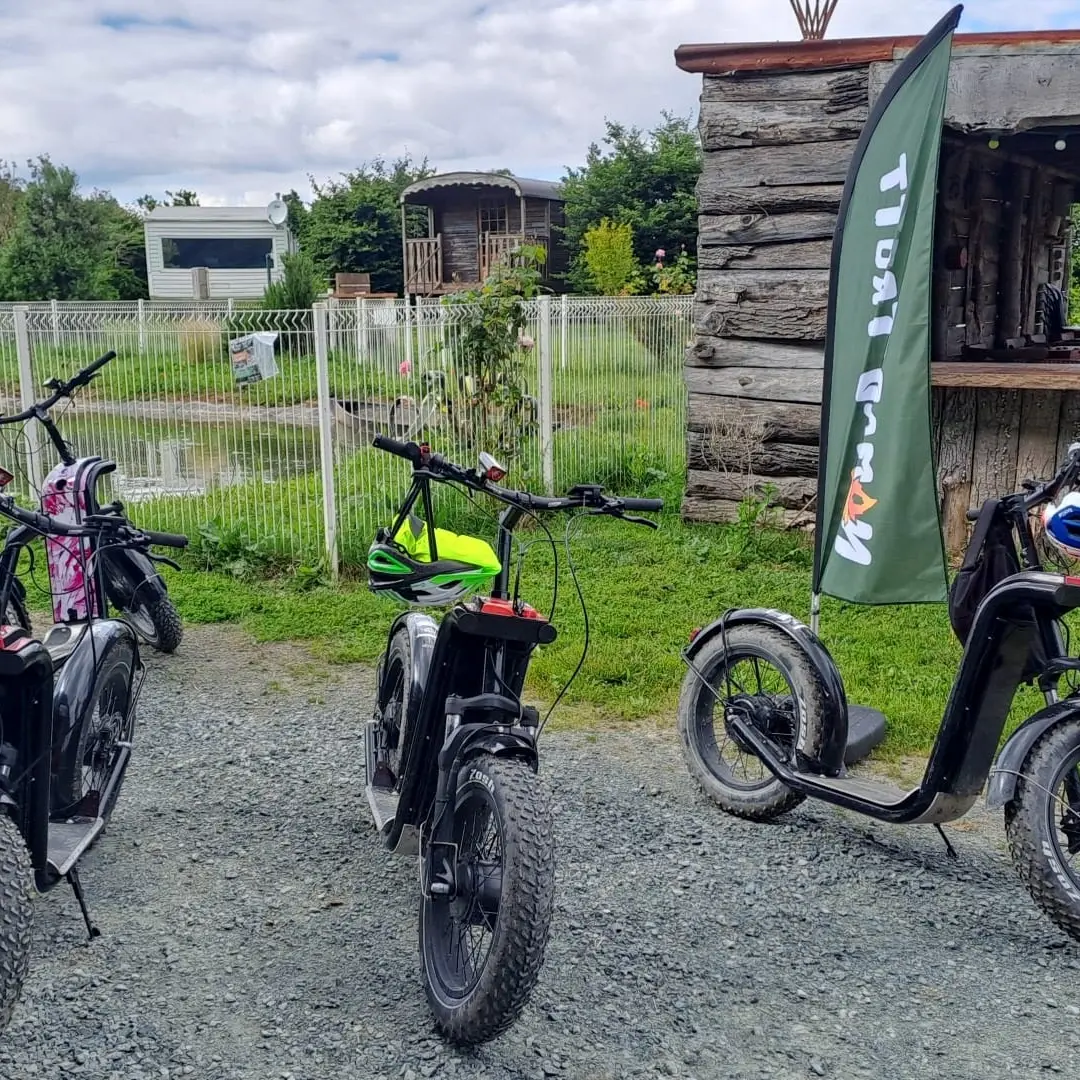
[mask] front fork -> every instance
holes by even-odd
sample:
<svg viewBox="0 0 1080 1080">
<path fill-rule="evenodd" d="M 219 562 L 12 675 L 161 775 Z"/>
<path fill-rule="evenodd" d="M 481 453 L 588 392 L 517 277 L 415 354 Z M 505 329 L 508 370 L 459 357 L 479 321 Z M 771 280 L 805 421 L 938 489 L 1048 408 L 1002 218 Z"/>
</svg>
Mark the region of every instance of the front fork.
<svg viewBox="0 0 1080 1080">
<path fill-rule="evenodd" d="M 447 712 L 444 742 L 438 756 L 438 783 L 427 825 L 421 831 L 420 860 L 421 888 L 426 896 L 448 896 L 452 899 L 463 892 L 471 894 L 471 882 L 466 879 L 470 869 L 458 858 L 458 845 L 455 840 L 455 803 L 462 770 L 479 754 L 521 757 L 529 761 L 534 770 L 539 767 L 536 744 L 539 717 L 536 709 L 527 707 L 521 711 L 520 724 L 464 723 L 464 711 Z"/>
</svg>

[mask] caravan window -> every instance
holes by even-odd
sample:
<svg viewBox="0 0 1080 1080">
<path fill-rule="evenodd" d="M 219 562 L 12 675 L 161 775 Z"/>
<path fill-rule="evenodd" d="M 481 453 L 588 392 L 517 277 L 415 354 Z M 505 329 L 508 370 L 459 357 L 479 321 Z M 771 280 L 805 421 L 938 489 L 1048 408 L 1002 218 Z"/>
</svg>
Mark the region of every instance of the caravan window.
<svg viewBox="0 0 1080 1080">
<path fill-rule="evenodd" d="M 199 267 L 228 270 L 266 269 L 266 257 L 272 253 L 272 238 L 164 238 L 162 242 L 163 265 L 167 269 L 188 269 Z"/>
</svg>

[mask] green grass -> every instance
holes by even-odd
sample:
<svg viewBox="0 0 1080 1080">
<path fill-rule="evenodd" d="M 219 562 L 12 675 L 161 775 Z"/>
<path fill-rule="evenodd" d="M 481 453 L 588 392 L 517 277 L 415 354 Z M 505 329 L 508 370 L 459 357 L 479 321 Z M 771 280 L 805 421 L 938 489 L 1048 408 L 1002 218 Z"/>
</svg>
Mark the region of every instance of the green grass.
<svg viewBox="0 0 1080 1080">
<path fill-rule="evenodd" d="M 563 722 L 672 721 L 684 668 L 679 654 L 693 628 L 710 622 L 731 606 L 769 606 L 807 618 L 810 552 L 802 540 L 787 534 L 745 528 L 686 525 L 672 512 L 664 512 L 661 529 L 655 532 L 604 519 L 589 519 L 571 548 L 589 610 L 591 643 L 585 666 L 564 699 Z M 925 753 L 931 747 L 960 654 L 943 605 L 880 608 L 855 606 L 825 599 L 822 621 L 823 635 L 843 674 L 850 701 L 882 708 L 891 721 L 886 756 Z M 361 580 L 300 590 L 289 577 L 273 581 L 238 580 L 225 574 L 189 572 L 169 577 L 169 586 L 187 619 L 193 622 L 238 622 L 260 640 L 307 640 L 319 655 L 333 662 L 375 661 L 384 645 L 386 631 L 398 605 L 370 594 Z M 527 687 L 534 701 L 551 702 L 579 663 L 583 641 L 583 619 L 564 565 L 555 619 L 560 638 L 536 654 Z M 552 572 L 550 549 L 538 544 L 530 552 L 523 577 L 523 595 L 545 612 L 550 604 Z M 1024 690 L 1014 711 L 1017 718 L 1040 707 L 1040 698 Z"/>
</svg>

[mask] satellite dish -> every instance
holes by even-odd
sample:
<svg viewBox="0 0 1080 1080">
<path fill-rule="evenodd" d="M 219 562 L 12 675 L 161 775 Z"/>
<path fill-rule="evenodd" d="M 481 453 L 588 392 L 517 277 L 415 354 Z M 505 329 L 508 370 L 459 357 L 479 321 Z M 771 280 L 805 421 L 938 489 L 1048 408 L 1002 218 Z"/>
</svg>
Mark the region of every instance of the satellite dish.
<svg viewBox="0 0 1080 1080">
<path fill-rule="evenodd" d="M 267 218 L 272 225 L 279 226 L 285 224 L 288 214 L 288 209 L 286 203 L 279 198 L 276 198 L 267 205 Z"/>
</svg>

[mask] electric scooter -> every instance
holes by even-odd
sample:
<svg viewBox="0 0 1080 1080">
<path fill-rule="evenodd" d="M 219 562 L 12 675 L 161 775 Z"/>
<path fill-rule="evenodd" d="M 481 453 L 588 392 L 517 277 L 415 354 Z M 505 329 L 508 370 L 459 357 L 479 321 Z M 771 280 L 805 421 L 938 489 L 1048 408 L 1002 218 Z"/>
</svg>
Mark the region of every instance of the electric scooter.
<svg viewBox="0 0 1080 1080">
<path fill-rule="evenodd" d="M 542 966 L 554 903 L 553 825 L 549 798 L 540 780 L 537 739 L 543 727 L 537 708 L 522 703 L 524 680 L 534 649 L 555 639 L 556 629 L 542 614 L 518 598 L 511 577 L 514 529 L 526 516 L 537 521 L 542 513 L 583 511 L 657 528 L 654 521 L 629 515 L 627 511 L 660 511 L 663 500 L 613 497 L 595 485 L 579 485 L 561 497 L 546 497 L 499 486 L 506 472 L 489 454 L 480 455 L 480 468 L 467 469 L 414 442 L 404 443 L 378 434 L 373 446 L 411 462 L 413 483 L 392 526 L 378 534 L 376 564 L 387 571 L 388 580 L 370 584 L 393 594 L 430 581 L 435 603 L 441 586 L 452 588 L 471 568 L 442 546 L 432 511 L 431 482 L 448 484 L 489 497 L 505 506 L 498 519 L 497 567 L 489 596 L 456 601 L 439 623 L 426 613 L 410 610 L 394 620 L 378 670 L 375 714 L 365 728 L 367 800 L 381 840 L 390 851 L 418 858 L 421 951 L 425 991 L 439 1030 L 458 1044 L 477 1044 L 509 1028 L 526 1004 Z M 395 541 L 419 500 L 426 515 L 427 558 L 410 569 L 407 552 Z"/>
<path fill-rule="evenodd" d="M 1038 906 L 1065 932 L 1080 940 L 1080 870 L 1070 862 L 1080 851 L 1080 689 L 1067 684 L 1080 670 L 1080 659 L 1068 656 L 1065 616 L 1080 606 L 1080 577 L 1044 572 L 1029 521 L 1030 513 L 1080 480 L 1080 443 L 1050 482 L 986 503 L 968 518 L 977 522 L 967 565 L 993 555 L 1005 569 L 978 604 L 934 747 L 920 785 L 909 791 L 847 772 L 844 761 L 849 713 L 843 681 L 826 647 L 809 627 L 785 612 L 760 609 L 731 610 L 693 636 L 683 655 L 689 667 L 679 699 L 678 726 L 686 763 L 707 796 L 732 815 L 768 822 L 810 796 L 889 823 L 942 825 L 962 818 L 977 800 L 989 778 L 987 805 L 1002 808 L 1012 858 Z M 1016 691 L 1024 683 L 1037 685 L 1047 702 L 998 748 Z"/>
<path fill-rule="evenodd" d="M 136 705 L 145 673 L 134 629 L 122 620 L 104 618 L 90 611 L 82 620 L 56 623 L 38 640 L 23 626 L 0 625 L 0 1032 L 9 1022 L 29 967 L 35 892 L 46 893 L 66 881 L 72 887 L 91 938 L 99 935 L 88 911 L 78 871 L 81 860 L 105 828 L 118 797 L 131 756 Z M 188 544 L 185 536 L 142 532 L 118 515 L 90 515 L 77 525 L 17 506 L 12 497 L 0 494 L 0 515 L 15 522 L 0 555 L 0 611 L 7 611 L 21 549 L 40 536 L 90 542 L 94 553 L 134 548 L 144 552 L 151 543 L 180 548 Z M 71 595 L 87 591 L 94 570 L 84 564 L 77 580 L 70 583 Z"/>
</svg>

